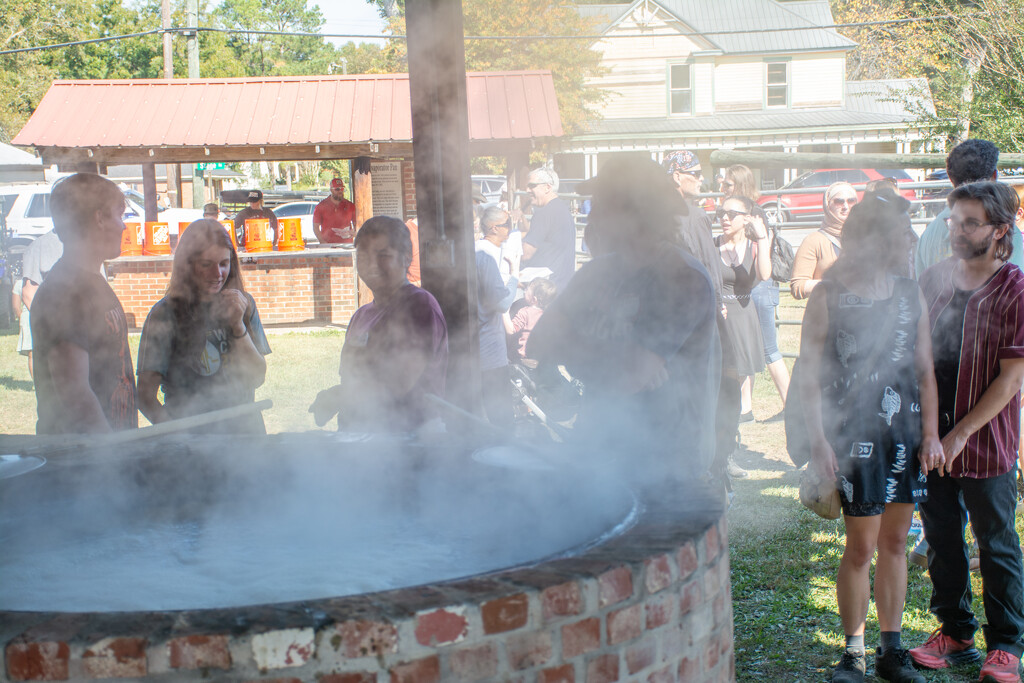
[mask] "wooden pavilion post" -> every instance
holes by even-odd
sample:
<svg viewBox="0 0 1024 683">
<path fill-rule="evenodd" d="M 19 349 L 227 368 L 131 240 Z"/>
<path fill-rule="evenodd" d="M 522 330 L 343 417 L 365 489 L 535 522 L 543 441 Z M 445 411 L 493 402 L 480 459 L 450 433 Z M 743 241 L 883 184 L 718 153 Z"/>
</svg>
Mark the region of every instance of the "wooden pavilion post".
<svg viewBox="0 0 1024 683">
<path fill-rule="evenodd" d="M 371 159 L 367 157 L 358 157 L 350 163 L 350 175 L 352 184 L 351 195 L 356 210 L 355 225 L 358 231 L 364 222 L 373 216 L 372 178 L 371 169 Z M 357 276 L 357 307 L 373 301 L 373 297 L 370 289 Z"/>
<path fill-rule="evenodd" d="M 447 400 L 473 412 L 480 411 L 479 336 L 477 326 L 477 288 L 472 233 L 468 121 L 462 7 L 461 0 L 417 0 L 406 4 L 408 54 L 413 133 L 414 165 L 422 279 L 424 286 L 437 298 L 446 319 L 449 338 Z"/>
</svg>

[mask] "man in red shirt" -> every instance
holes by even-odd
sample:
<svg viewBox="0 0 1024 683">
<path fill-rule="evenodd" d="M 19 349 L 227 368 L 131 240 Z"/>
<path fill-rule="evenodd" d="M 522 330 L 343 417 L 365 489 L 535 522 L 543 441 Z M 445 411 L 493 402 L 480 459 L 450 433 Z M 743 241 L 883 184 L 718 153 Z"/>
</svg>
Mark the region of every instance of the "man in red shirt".
<svg viewBox="0 0 1024 683">
<path fill-rule="evenodd" d="M 356 212 L 354 204 L 344 198 L 345 185 L 341 178 L 333 178 L 330 187 L 331 195 L 323 200 L 315 207 L 313 215 L 313 227 L 318 239 L 321 243 L 338 243 L 350 245 L 354 242 Z"/>
<path fill-rule="evenodd" d="M 979 679 L 996 683 L 1018 683 L 1024 631 L 1024 569 L 1019 537 L 1015 529 L 1017 451 L 1020 437 L 1020 391 L 1024 373 L 1024 273 L 1009 261 L 1013 248 L 1011 236 L 1019 203 L 1015 192 L 996 181 L 960 185 L 947 197 L 951 212 L 947 220 L 953 256 L 924 271 L 919 281 L 929 306 L 936 379 L 939 397 L 939 417 L 945 463 L 928 475 L 928 500 L 919 506 L 929 547 L 927 561 L 933 588 L 930 609 L 941 625 L 925 644 L 909 652 L 919 667 L 937 669 L 980 659 L 973 636 L 979 625 L 971 609 L 971 584 L 964 532 L 968 517 L 979 546 L 986 624 L 983 629 L 988 650 Z"/>
</svg>

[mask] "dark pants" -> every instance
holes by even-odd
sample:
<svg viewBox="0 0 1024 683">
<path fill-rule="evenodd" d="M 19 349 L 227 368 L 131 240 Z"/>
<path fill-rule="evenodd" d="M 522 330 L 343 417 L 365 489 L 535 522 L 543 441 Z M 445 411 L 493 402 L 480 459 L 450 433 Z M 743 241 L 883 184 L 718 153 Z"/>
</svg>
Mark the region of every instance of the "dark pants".
<svg viewBox="0 0 1024 683">
<path fill-rule="evenodd" d="M 511 430 L 514 424 L 514 419 L 512 389 L 508 365 L 497 368 L 481 371 L 482 402 L 487 418 L 491 423 L 504 429 Z"/>
<path fill-rule="evenodd" d="M 979 625 L 972 611 L 968 548 L 964 536 L 968 515 L 980 552 L 980 567 L 983 583 L 983 603 L 988 624 L 983 629 L 989 650 L 999 649 L 1020 657 L 1024 649 L 1024 569 L 1019 538 L 1014 525 L 1017 499 L 1016 474 L 1014 470 L 1006 474 L 986 479 L 940 477 L 933 471 L 928 476 L 928 500 L 919 506 L 928 544 L 928 566 L 934 589 L 929 610 L 938 618 L 943 633 L 959 640 L 971 640 Z"/>
</svg>

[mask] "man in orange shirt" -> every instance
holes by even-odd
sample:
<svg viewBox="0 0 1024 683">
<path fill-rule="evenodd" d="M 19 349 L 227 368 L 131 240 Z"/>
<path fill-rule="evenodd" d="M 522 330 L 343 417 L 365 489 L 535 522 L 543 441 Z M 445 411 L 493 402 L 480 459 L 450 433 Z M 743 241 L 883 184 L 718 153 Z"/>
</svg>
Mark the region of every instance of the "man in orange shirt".
<svg viewBox="0 0 1024 683">
<path fill-rule="evenodd" d="M 354 204 L 344 198 L 345 185 L 341 178 L 334 178 L 330 185 L 330 196 L 321 201 L 314 209 L 313 218 L 313 229 L 320 243 L 336 243 L 352 245 L 355 237 L 355 226 L 356 210 Z"/>
</svg>

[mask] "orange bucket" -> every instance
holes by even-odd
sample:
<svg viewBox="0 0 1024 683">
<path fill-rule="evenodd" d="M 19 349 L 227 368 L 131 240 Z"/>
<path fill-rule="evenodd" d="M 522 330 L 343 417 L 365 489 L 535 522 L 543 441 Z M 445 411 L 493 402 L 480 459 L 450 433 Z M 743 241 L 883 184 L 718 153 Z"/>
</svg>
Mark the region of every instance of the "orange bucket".
<svg viewBox="0 0 1024 683">
<path fill-rule="evenodd" d="M 283 218 L 279 220 L 279 228 L 278 251 L 300 251 L 305 249 L 304 242 L 301 232 L 301 219 L 297 218 Z"/>
<path fill-rule="evenodd" d="M 271 242 L 269 219 L 247 219 L 245 222 L 245 250 L 248 252 L 267 252 L 273 250 L 272 240 Z"/>
<path fill-rule="evenodd" d="M 179 221 L 178 239 L 180 239 L 186 229 L 192 222 L 181 221 L 180 223 Z"/>
<path fill-rule="evenodd" d="M 145 222 L 145 237 L 143 251 L 144 255 L 170 255 L 171 253 L 169 225 L 165 222 Z"/>
<path fill-rule="evenodd" d="M 230 238 L 233 247 L 237 252 L 238 248 L 237 239 L 235 232 L 235 228 L 233 219 L 224 219 L 226 220 L 219 221 L 229 234 Z"/>
<path fill-rule="evenodd" d="M 144 243 L 143 234 L 140 223 L 132 222 L 126 222 L 124 230 L 122 234 L 121 247 L 121 256 L 142 256 Z"/>
</svg>

